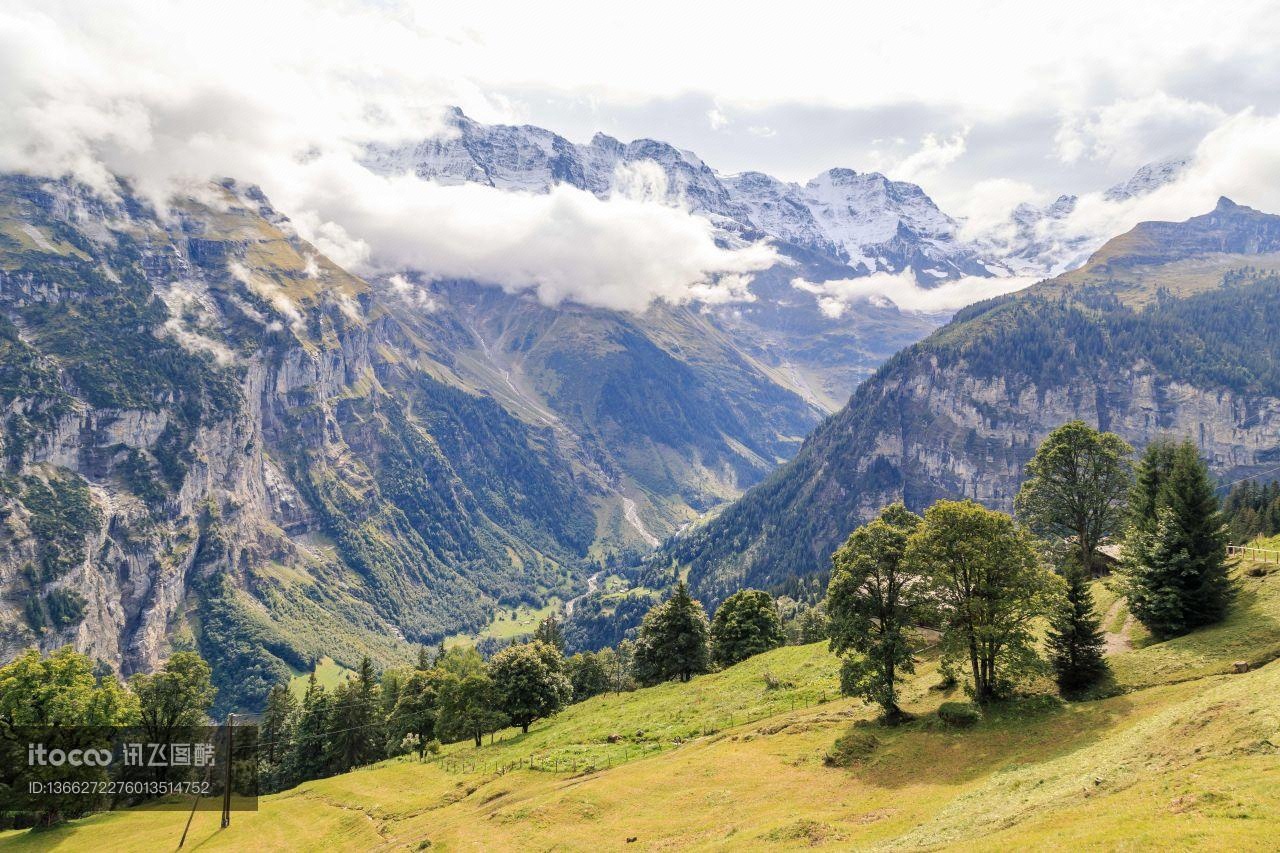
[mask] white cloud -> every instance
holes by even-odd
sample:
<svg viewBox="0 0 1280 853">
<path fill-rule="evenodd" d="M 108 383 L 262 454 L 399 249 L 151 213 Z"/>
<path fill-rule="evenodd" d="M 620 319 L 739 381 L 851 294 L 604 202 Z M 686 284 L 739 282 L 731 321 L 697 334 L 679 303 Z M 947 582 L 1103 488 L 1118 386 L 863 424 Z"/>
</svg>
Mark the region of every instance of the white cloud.
<svg viewBox="0 0 1280 853">
<path fill-rule="evenodd" d="M 315 214 L 298 222 L 299 233 L 358 270 L 374 271 L 413 268 L 432 278 L 465 278 L 495 283 L 512 292 L 530 290 L 546 305 L 568 300 L 619 310 L 643 311 L 655 298 L 678 304 L 694 299 L 712 303 L 747 298 L 747 275 L 775 263 L 775 252 L 762 243 L 729 250 L 716 245 L 712 223 L 679 208 L 619 193 L 605 200 L 565 184 L 543 194 L 508 192 L 477 184 L 443 186 L 408 175 L 384 177 L 373 174 L 346 158 L 322 158 L 305 167 L 319 172 L 303 184 L 310 191 L 297 202 Z M 656 186 L 648 169 L 630 173 L 641 196 L 665 192 L 665 183 Z"/>
<path fill-rule="evenodd" d="M 1055 137 L 1058 158 L 1071 164 L 1085 157 L 1119 164 L 1131 170 L 1154 159 L 1173 156 L 1187 150 L 1207 132 L 1224 121 L 1226 116 L 1218 106 L 1171 96 L 1161 90 L 1140 97 L 1117 100 L 1099 108 L 1080 111 L 1064 119 Z"/>
<path fill-rule="evenodd" d="M 388 283 L 392 291 L 399 297 L 417 309 L 429 313 L 434 313 L 440 309 L 441 305 L 430 293 L 420 286 L 409 281 L 402 274 L 393 274 L 388 279 Z"/>
<path fill-rule="evenodd" d="M 955 133 L 950 138 L 942 138 L 935 134 L 925 134 L 917 150 L 894 164 L 885 168 L 886 174 L 895 179 L 919 183 L 936 175 L 962 156 L 966 149 L 966 137 L 968 130 Z"/>
<path fill-rule="evenodd" d="M 1197 147 L 1191 162 L 1176 180 L 1147 194 L 1116 202 L 1109 200 L 1100 192 L 1082 195 L 1072 214 L 1059 222 L 1046 223 L 1051 235 L 1059 237 L 1084 236 L 1099 244 L 1109 237 L 1126 232 L 1143 220 L 1178 221 L 1210 211 L 1220 196 L 1227 196 L 1237 202 L 1269 212 L 1280 212 L 1280 116 L 1261 116 L 1247 110 L 1232 117 L 1207 134 Z"/>
<path fill-rule="evenodd" d="M 234 353 L 224 344 L 205 335 L 188 325 L 188 316 L 200 323 L 214 324 L 214 313 L 204 294 L 199 292 L 195 284 L 183 282 L 174 282 L 158 293 L 165 304 L 170 316 L 161 326 L 159 333 L 172 338 L 188 351 L 209 353 L 219 364 L 225 365 L 235 363 L 237 359 Z"/>
<path fill-rule="evenodd" d="M 441 187 L 410 176 L 377 178 L 355 162 L 363 144 L 447 133 L 440 107 L 453 102 L 481 118 L 500 118 L 505 108 L 460 69 L 483 75 L 496 54 L 481 48 L 475 31 L 449 26 L 463 15 L 446 7 L 421 16 L 409 6 L 293 1 L 153 4 L 137 0 L 86 5 L 56 1 L 10 5 L 0 14 L 0 169 L 54 175 L 73 174 L 103 192 L 112 191 L 114 174 L 130 177 L 140 192 L 161 206 L 175 189 L 188 192 L 222 175 L 261 185 L 276 206 L 292 218 L 299 233 L 340 264 L 359 272 L 414 267 L 437 276 L 473 277 L 512 290 L 531 289 L 548 304 L 568 300 L 640 311 L 656 298 L 676 302 L 744 297 L 745 275 L 772 262 L 774 253 L 764 246 L 720 249 L 708 222 L 668 203 L 651 169 L 638 164 L 619 176 L 621 192 L 606 201 L 564 186 L 543 197 L 501 192 L 479 186 Z M 293 307 L 275 291 L 267 294 L 287 316 Z"/>
<path fill-rule="evenodd" d="M 645 15 L 602 14 L 594 2 L 570 0 L 551 18 L 542 7 L 491 0 L 441 0 L 428 5 L 399 0 L 296 0 L 152 3 L 147 0 L 9 0 L 0 11 L 0 169 L 76 175 L 105 190 L 113 173 L 130 175 L 153 200 L 216 175 L 257 183 L 318 247 L 342 265 L 368 270 L 404 269 L 405 258 L 439 275 L 484 274 L 508 289 L 533 289 L 543 300 L 575 299 L 614 306 L 741 294 L 741 278 L 769 260 L 762 248 L 717 248 L 701 219 L 660 203 L 642 171 L 628 176 L 628 192 L 604 202 L 565 190 L 540 198 L 499 196 L 482 188 L 439 188 L 409 179 L 376 179 L 353 166 L 361 145 L 372 140 L 399 141 L 446 131 L 439 108 L 454 103 L 483 122 L 526 118 L 529 105 L 556 97 L 589 101 L 606 122 L 612 105 L 657 103 L 700 92 L 696 124 L 723 129 L 732 115 L 747 132 L 713 137 L 751 141 L 753 153 L 790 149 L 758 138 L 779 124 L 757 108 L 917 109 L 946 128 L 975 127 L 954 135 L 887 127 L 883 134 L 922 140 L 917 151 L 894 143 L 883 167 L 898 178 L 939 183 L 969 232 L 999 225 L 999 207 L 1046 197 L 1022 181 L 955 179 L 987 149 L 1057 165 L 1059 160 L 1122 164 L 1202 137 L 1195 162 L 1178 184 L 1120 204 L 1085 195 L 1073 216 L 1049 227 L 1103 239 L 1144 218 L 1183 218 L 1208 209 L 1219 194 L 1279 211 L 1276 118 L 1249 113 L 1228 116 L 1205 94 L 1168 94 L 1193 71 L 1211 66 L 1224 82 L 1238 69 L 1266 68 L 1280 25 L 1280 6 L 1260 0 L 1236 2 L 1227 16 L 1210 0 L 1168 3 L 1085 0 L 1048 11 L 1034 4 L 969 0 L 946 4 L 787 4 L 654 1 Z M 1017 139 L 994 143 L 980 134 L 1006 118 L 1031 115 L 1063 116 L 1053 150 L 1024 151 Z M 848 51 L 849 32 L 875 33 L 867 49 Z M 992 20 L 1013 37 L 993 39 Z"/>
<path fill-rule="evenodd" d="M 966 240 L 988 237 L 994 237 L 1002 241 L 1010 239 L 1013 225 L 1009 217 L 1012 210 L 1022 203 L 1042 204 L 1050 200 L 1029 183 L 1003 178 L 996 178 L 978 182 L 952 211 L 961 221 L 960 238 Z"/>
<path fill-rule="evenodd" d="M 928 314 L 945 314 L 952 313 L 969 304 L 1022 289 L 1041 280 L 1034 277 L 964 277 L 929 288 L 921 287 L 910 269 L 897 273 L 877 273 L 863 277 L 812 283 L 799 278 L 792 281 L 793 288 L 816 295 L 822 313 L 831 318 L 839 318 L 854 304 L 865 302 L 883 306 L 891 304 L 906 312 Z"/>
</svg>

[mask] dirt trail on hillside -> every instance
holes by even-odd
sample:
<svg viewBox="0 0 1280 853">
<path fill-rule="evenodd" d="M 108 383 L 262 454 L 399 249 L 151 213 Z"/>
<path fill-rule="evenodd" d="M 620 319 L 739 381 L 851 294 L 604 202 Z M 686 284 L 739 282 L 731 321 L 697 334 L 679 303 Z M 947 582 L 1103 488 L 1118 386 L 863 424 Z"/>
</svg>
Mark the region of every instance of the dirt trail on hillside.
<svg viewBox="0 0 1280 853">
<path fill-rule="evenodd" d="M 1106 644 L 1105 653 L 1111 655 L 1130 650 L 1133 646 L 1128 634 L 1134 620 L 1132 614 L 1128 613 L 1119 633 L 1104 631 Z M 1116 616 L 1124 605 L 1124 598 L 1118 598 L 1109 608 L 1102 621 L 1104 626 L 1111 624 Z"/>
</svg>

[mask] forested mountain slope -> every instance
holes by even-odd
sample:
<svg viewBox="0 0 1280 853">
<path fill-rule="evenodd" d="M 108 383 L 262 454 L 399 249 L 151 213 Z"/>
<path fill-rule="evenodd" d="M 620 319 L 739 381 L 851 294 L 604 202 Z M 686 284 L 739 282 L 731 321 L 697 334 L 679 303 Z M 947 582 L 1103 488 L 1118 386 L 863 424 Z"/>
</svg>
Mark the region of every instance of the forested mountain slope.
<svg viewBox="0 0 1280 853">
<path fill-rule="evenodd" d="M 1118 433 L 1139 447 L 1161 434 L 1192 437 L 1217 473 L 1235 478 L 1280 465 L 1280 340 L 1275 323 L 1280 307 L 1280 218 L 1222 200 L 1214 211 L 1181 223 L 1144 223 L 1100 248 L 1085 267 L 1012 295 L 969 307 L 934 335 L 896 355 L 857 390 L 849 404 L 815 431 L 793 461 L 716 517 L 668 543 L 658 561 L 686 568 L 698 594 L 713 601 L 742 586 L 769 587 L 794 576 L 824 571 L 835 545 L 855 526 L 895 499 L 918 510 L 943 497 L 967 497 L 1010 511 L 1025 463 L 1048 431 L 1075 417 Z"/>
<path fill-rule="evenodd" d="M 414 309 L 338 268 L 297 237 L 260 194 L 227 183 L 160 215 L 129 196 L 111 202 L 70 185 L 11 176 L 0 179 L 0 389 L 3 398 L 3 470 L 0 479 L 0 658 L 33 643 L 47 650 L 69 642 L 126 674 L 151 668 L 172 649 L 194 646 L 214 665 L 222 707 L 256 707 L 266 687 L 325 653 L 356 661 L 365 652 L 387 662 L 410 655 L 410 645 L 487 622 L 491 609 L 572 589 L 580 563 L 596 537 L 595 505 L 608 486 L 545 426 L 532 425 L 450 379 L 448 369 L 398 316 Z"/>
</svg>

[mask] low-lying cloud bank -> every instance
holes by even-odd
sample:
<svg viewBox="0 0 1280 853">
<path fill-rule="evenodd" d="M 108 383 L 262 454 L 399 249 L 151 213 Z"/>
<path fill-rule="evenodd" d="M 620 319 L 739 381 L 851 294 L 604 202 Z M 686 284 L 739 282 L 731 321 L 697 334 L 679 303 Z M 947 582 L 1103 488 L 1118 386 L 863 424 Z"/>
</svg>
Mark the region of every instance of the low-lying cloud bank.
<svg viewBox="0 0 1280 853">
<path fill-rule="evenodd" d="M 140 0 L 108 0 L 92 6 L 44 0 L 0 9 L 0 170 L 58 177 L 70 175 L 108 196 L 117 190 L 116 176 L 128 177 L 137 191 L 160 208 L 176 193 L 199 192 L 208 180 L 226 177 L 260 185 L 305 239 L 357 274 L 413 268 L 433 277 L 471 278 L 512 291 L 529 290 L 548 305 L 570 300 L 606 308 L 641 311 L 656 298 L 674 302 L 744 299 L 750 273 L 774 263 L 775 253 L 764 244 L 722 249 L 708 220 L 665 202 L 646 175 L 620 175 L 622 191 L 605 200 L 565 185 L 545 195 L 503 192 L 479 185 L 441 186 L 410 175 L 379 177 L 358 163 L 366 144 L 419 139 L 452 131 L 442 119 L 442 104 L 456 104 L 481 117 L 500 118 L 503 107 L 461 76 L 456 38 L 425 29 L 409 16 L 338 2 L 186 3 L 157 6 Z"/>
<path fill-rule="evenodd" d="M 822 314 L 834 319 L 843 316 L 853 304 L 864 302 L 880 305 L 893 305 L 905 312 L 927 314 L 950 314 L 969 304 L 1023 289 L 1041 280 L 1035 277 L 964 277 L 929 288 L 922 287 L 911 270 L 898 273 L 878 273 L 860 278 L 833 280 L 817 283 L 795 278 L 792 283 L 793 288 L 816 295 Z"/>
</svg>

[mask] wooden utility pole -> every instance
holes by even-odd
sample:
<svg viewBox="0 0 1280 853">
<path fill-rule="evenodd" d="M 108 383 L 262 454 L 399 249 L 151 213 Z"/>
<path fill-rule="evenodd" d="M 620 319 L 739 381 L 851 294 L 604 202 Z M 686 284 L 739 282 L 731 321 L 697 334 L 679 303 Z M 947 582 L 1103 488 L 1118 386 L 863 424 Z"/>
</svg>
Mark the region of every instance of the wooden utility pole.
<svg viewBox="0 0 1280 853">
<path fill-rule="evenodd" d="M 234 744 L 234 722 L 235 714 L 229 713 L 225 726 L 226 730 L 225 739 L 225 760 L 223 802 L 221 825 L 224 829 L 230 825 L 230 812 L 232 777 L 232 755 Z"/>
</svg>

